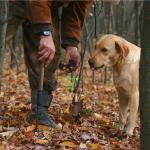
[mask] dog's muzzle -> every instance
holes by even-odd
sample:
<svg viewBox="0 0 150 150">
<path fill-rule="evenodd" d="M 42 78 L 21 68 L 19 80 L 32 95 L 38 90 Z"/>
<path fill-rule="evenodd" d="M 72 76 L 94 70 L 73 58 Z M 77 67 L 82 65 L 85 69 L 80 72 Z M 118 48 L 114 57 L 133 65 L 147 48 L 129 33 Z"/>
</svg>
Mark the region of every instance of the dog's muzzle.
<svg viewBox="0 0 150 150">
<path fill-rule="evenodd" d="M 88 61 L 90 68 L 94 68 L 94 61 L 91 59 L 88 60 Z"/>
<path fill-rule="evenodd" d="M 104 64 L 99 67 L 95 67 L 95 64 L 93 60 L 91 59 L 90 58 L 88 62 L 91 69 L 93 69 L 97 70 L 102 68 L 106 66 Z"/>
</svg>

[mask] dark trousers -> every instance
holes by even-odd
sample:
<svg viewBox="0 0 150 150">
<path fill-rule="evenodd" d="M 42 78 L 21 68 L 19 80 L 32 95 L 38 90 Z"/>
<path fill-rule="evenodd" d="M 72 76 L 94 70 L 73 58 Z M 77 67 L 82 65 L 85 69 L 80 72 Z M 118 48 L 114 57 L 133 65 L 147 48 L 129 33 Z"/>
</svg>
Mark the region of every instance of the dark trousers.
<svg viewBox="0 0 150 150">
<path fill-rule="evenodd" d="M 28 69 L 28 77 L 31 89 L 31 91 L 35 90 L 38 88 L 38 84 L 40 69 L 40 64 L 38 60 L 38 55 L 37 55 L 40 39 L 40 37 L 34 34 L 33 31 L 33 27 L 27 19 L 25 13 L 24 8 L 26 7 L 22 4 L 18 3 L 12 3 L 14 2 L 10 3 L 9 18 L 7 34 L 7 39 L 10 40 L 15 34 L 17 30 L 19 25 L 22 25 L 23 33 L 23 34 L 24 53 L 26 65 Z M 55 9 L 55 14 L 52 14 L 53 24 L 53 28 L 52 26 L 53 33 L 52 33 L 56 49 L 56 53 L 54 58 L 50 65 L 46 68 L 45 69 L 44 88 L 44 90 L 46 90 L 50 92 L 56 89 L 57 85 L 57 81 L 55 79 L 55 72 L 58 66 L 60 57 L 60 44 L 59 31 L 58 33 L 59 27 L 59 20 L 58 13 Z"/>
</svg>

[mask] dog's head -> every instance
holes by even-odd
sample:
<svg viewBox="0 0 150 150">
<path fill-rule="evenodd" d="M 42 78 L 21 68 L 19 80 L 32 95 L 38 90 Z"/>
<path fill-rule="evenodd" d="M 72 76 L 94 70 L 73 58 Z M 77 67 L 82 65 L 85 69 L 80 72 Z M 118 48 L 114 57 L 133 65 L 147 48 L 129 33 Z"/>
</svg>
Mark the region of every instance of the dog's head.
<svg viewBox="0 0 150 150">
<path fill-rule="evenodd" d="M 112 66 L 118 63 L 118 62 L 123 60 L 127 55 L 129 51 L 129 49 L 126 45 L 123 39 L 117 36 L 113 35 L 104 35 L 103 37 L 96 42 L 95 49 L 93 52 L 91 59 L 89 59 L 89 64 L 91 68 L 97 69 L 101 68 L 105 66 Z"/>
</svg>

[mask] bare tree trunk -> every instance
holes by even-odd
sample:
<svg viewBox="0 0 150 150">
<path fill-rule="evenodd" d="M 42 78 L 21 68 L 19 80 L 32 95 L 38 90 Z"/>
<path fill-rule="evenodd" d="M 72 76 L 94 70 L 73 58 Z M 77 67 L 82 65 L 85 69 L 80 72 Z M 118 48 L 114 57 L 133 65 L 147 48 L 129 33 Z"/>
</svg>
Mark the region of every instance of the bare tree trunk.
<svg viewBox="0 0 150 150">
<path fill-rule="evenodd" d="M 3 68 L 4 50 L 5 48 L 5 39 L 7 27 L 7 23 L 8 9 L 8 3 L 10 2 L 3 0 L 1 1 L 0 2 L 0 88 L 1 86 L 1 80 Z"/>
<path fill-rule="evenodd" d="M 135 1 L 135 17 L 136 21 L 135 26 L 135 43 L 140 47 L 141 47 L 141 43 L 140 30 L 140 23 L 141 25 L 140 18 L 142 10 L 141 12 L 141 10 L 143 6 L 143 2 L 141 1 Z"/>
<path fill-rule="evenodd" d="M 17 72 L 19 70 L 18 61 L 18 53 L 19 51 L 18 50 L 20 47 L 19 48 L 20 44 L 20 38 L 21 30 L 20 26 L 19 26 L 12 40 L 12 44 L 11 57 L 11 62 L 10 66 L 12 69 L 16 67 L 17 67 Z"/>
<path fill-rule="evenodd" d="M 144 1 L 143 14 L 143 22 L 141 32 L 141 43 L 142 51 L 141 55 L 140 74 L 140 110 L 141 128 L 141 149 L 144 150 L 150 150 L 150 17 L 149 19 L 150 13 L 150 1 Z"/>
</svg>

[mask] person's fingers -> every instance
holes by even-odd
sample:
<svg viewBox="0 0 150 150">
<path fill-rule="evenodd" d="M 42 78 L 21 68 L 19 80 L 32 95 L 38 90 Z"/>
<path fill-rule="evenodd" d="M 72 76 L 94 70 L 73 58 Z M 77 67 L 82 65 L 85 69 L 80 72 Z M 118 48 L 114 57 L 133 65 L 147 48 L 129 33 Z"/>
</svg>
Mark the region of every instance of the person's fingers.
<svg viewBox="0 0 150 150">
<path fill-rule="evenodd" d="M 44 53 L 39 59 L 39 61 L 44 61 L 45 60 L 49 57 L 50 53 L 48 52 Z"/>
<path fill-rule="evenodd" d="M 40 39 L 40 43 L 38 55 L 38 60 L 41 61 L 45 62 L 46 65 L 48 65 L 52 60 L 54 56 L 55 52 L 55 47 L 52 36 L 41 36 Z"/>
<path fill-rule="evenodd" d="M 39 49 L 40 51 L 46 48 L 44 44 L 40 44 Z"/>
<path fill-rule="evenodd" d="M 53 59 L 55 55 L 55 53 L 51 53 L 48 57 L 46 63 L 45 62 L 45 67 L 46 67 L 50 64 Z"/>
<path fill-rule="evenodd" d="M 64 59 L 64 64 L 68 64 L 70 59 L 70 55 L 67 51 Z"/>
<path fill-rule="evenodd" d="M 77 66 L 79 66 L 80 62 L 81 58 L 80 60 L 80 54 L 77 58 Z"/>
<path fill-rule="evenodd" d="M 79 66 L 81 58 L 80 57 L 79 51 L 76 56 L 77 64 L 77 66 Z"/>
<path fill-rule="evenodd" d="M 41 56 L 44 54 L 48 51 L 46 47 L 45 49 L 44 49 L 40 51 L 38 51 L 38 54 Z"/>
<path fill-rule="evenodd" d="M 77 52 L 76 55 L 71 56 L 71 58 L 70 58 L 72 63 L 72 67 L 78 67 L 80 63 L 80 56 Z"/>
</svg>

